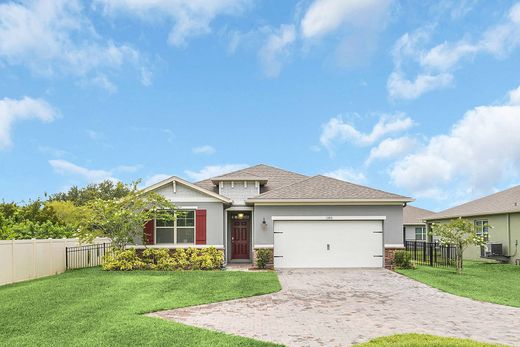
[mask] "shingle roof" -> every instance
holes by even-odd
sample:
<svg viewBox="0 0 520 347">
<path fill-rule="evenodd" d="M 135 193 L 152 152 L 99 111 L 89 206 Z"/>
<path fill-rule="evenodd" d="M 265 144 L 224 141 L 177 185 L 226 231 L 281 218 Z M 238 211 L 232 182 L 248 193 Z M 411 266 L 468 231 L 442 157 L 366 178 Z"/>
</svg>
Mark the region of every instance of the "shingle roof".
<svg viewBox="0 0 520 347">
<path fill-rule="evenodd" d="M 403 224 L 408 225 L 424 224 L 424 220 L 423 222 L 424 217 L 432 215 L 435 212 L 428 210 L 409 205 L 407 205 L 403 210 Z"/>
<path fill-rule="evenodd" d="M 239 170 L 220 176 L 221 177 L 226 177 L 246 175 L 253 175 L 267 180 L 266 184 L 261 186 L 261 193 L 267 192 L 280 187 L 292 184 L 307 178 L 307 176 L 270 166 L 268 165 L 261 164 Z M 218 187 L 212 182 L 212 178 L 195 183 L 198 186 L 218 193 Z"/>
<path fill-rule="evenodd" d="M 503 191 L 490 195 L 453 207 L 432 215 L 427 216 L 425 219 L 430 220 L 442 219 L 469 216 L 473 216 L 514 212 L 520 212 L 520 185 L 518 185 Z"/>
<path fill-rule="evenodd" d="M 276 200 L 368 200 L 375 199 L 399 201 L 411 201 L 412 199 L 402 196 L 367 187 L 336 179 L 320 175 L 317 175 L 271 191 L 262 194 L 256 197 L 249 199 L 249 201 Z"/>
<path fill-rule="evenodd" d="M 235 173 L 230 173 L 223 175 L 215 177 L 212 177 L 211 180 L 214 184 L 218 183 L 220 181 L 235 181 L 254 180 L 259 181 L 265 183 L 268 181 L 268 178 L 259 176 L 248 172 L 233 172 Z"/>
</svg>

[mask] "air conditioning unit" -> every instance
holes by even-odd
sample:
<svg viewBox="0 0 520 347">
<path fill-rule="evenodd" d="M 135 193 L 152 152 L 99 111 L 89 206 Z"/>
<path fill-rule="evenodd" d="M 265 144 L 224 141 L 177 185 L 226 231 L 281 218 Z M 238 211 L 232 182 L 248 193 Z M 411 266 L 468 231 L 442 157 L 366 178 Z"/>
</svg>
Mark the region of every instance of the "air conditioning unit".
<svg viewBox="0 0 520 347">
<path fill-rule="evenodd" d="M 502 243 L 488 242 L 484 247 L 485 255 L 486 257 L 501 256 L 503 255 L 503 250 Z"/>
</svg>

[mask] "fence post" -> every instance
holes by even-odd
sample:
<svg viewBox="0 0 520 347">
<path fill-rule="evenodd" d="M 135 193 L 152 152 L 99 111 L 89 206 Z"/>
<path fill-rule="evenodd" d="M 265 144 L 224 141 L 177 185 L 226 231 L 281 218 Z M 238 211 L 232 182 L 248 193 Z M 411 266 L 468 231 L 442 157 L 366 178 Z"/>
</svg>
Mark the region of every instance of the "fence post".
<svg viewBox="0 0 520 347">
<path fill-rule="evenodd" d="M 65 257 L 66 267 L 66 271 L 69 267 L 68 260 L 68 248 L 66 245 L 65 250 Z"/>
<path fill-rule="evenodd" d="M 430 266 L 434 267 L 434 263 L 433 260 L 434 260 L 433 256 L 433 252 L 434 248 L 435 248 L 433 243 L 430 243 L 429 246 L 429 251 L 430 255 L 429 253 Z"/>
</svg>

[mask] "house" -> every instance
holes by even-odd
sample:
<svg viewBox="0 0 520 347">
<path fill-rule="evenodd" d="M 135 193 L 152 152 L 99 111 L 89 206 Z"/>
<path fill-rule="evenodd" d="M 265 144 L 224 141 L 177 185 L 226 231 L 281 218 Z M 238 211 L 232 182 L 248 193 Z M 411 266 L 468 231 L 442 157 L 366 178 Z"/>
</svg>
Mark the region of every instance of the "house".
<svg viewBox="0 0 520 347">
<path fill-rule="evenodd" d="M 403 227 L 404 239 L 407 241 L 427 241 L 428 237 L 426 229 L 426 223 L 423 219 L 427 216 L 431 216 L 435 212 L 428 210 L 409 205 L 406 205 L 403 210 Z"/>
<path fill-rule="evenodd" d="M 458 217 L 470 219 L 479 229 L 481 235 L 484 235 L 489 244 L 486 248 L 477 246 L 469 247 L 464 256 L 469 259 L 481 259 L 482 256 L 488 256 L 491 254 L 497 256 L 501 253 L 509 262 L 513 263 L 520 262 L 520 253 L 518 244 L 520 240 L 520 185 L 519 185 L 503 191 L 468 202 L 442 211 L 424 218 L 428 224 L 445 222 Z M 487 228 L 488 224 L 492 228 Z"/>
<path fill-rule="evenodd" d="M 150 221 L 145 228 L 146 240 L 155 247 L 185 247 L 190 244 L 199 247 L 211 245 L 225 250 L 226 262 L 253 262 L 257 249 L 266 248 L 274 250 L 274 267 L 381 267 L 389 264 L 395 250 L 403 248 L 403 206 L 414 199 L 324 176 L 307 176 L 266 165 L 256 165 L 245 169 L 193 183 L 174 176 L 146 188 L 145 191 L 155 191 L 173 201 L 179 209 L 186 212 L 174 222 Z"/>
</svg>

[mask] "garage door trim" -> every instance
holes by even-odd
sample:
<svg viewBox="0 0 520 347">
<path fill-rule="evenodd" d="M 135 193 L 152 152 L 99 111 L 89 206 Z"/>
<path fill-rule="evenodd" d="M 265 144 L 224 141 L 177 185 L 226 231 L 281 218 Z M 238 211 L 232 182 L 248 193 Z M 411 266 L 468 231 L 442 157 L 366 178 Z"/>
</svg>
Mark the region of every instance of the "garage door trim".
<svg viewBox="0 0 520 347">
<path fill-rule="evenodd" d="M 371 220 L 377 221 L 386 220 L 386 216 L 272 216 L 272 221 L 301 221 L 314 220 L 318 221 L 323 220 L 337 220 L 341 221 L 346 220 L 346 221 L 350 220 L 355 221 L 373 221 Z"/>
</svg>

